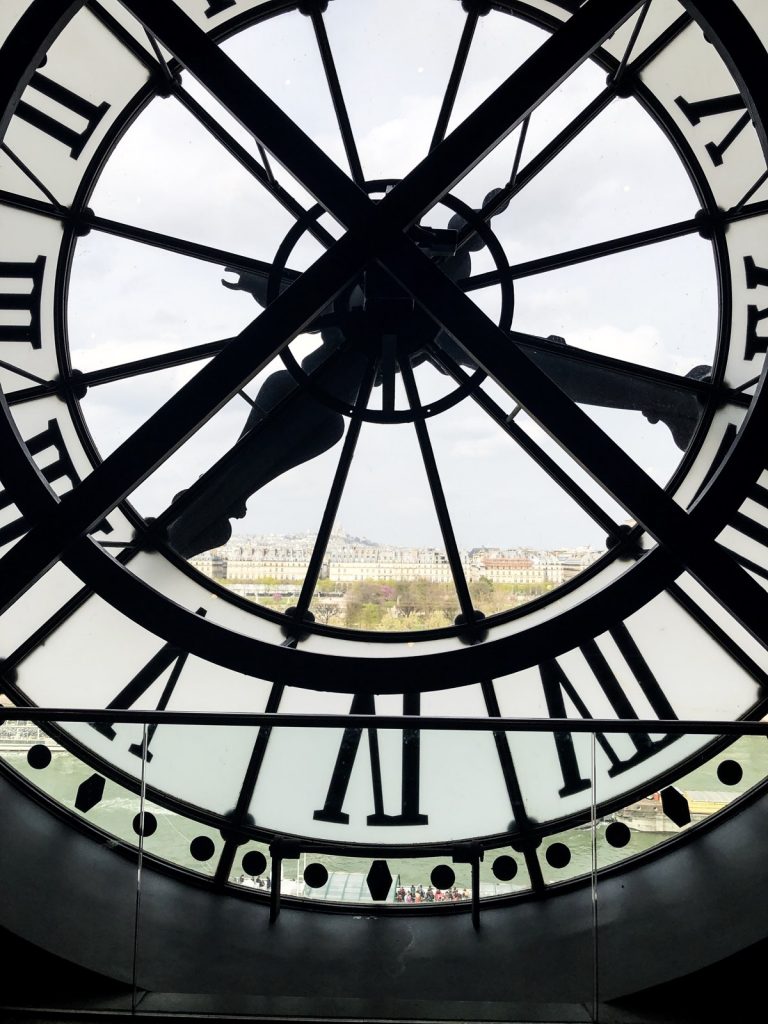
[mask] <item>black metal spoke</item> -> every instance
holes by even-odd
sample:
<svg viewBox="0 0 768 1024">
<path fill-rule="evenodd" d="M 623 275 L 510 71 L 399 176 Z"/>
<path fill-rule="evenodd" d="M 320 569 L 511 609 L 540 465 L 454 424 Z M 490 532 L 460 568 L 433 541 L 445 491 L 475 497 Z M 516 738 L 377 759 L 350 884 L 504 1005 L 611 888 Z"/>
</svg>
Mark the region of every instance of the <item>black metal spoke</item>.
<svg viewBox="0 0 768 1024">
<path fill-rule="evenodd" d="M 512 169 L 508 183 L 508 187 L 514 189 L 516 185 L 527 135 L 529 128 L 532 115 L 528 115 L 521 125 L 520 133 L 517 144 Z"/>
<path fill-rule="evenodd" d="M 414 414 L 414 425 L 434 507 L 436 512 L 462 615 L 466 624 L 471 627 L 477 618 L 472 602 L 461 558 L 428 430 L 424 417 L 418 413 L 421 405 L 417 386 L 410 361 L 403 359 L 401 369 L 402 375 L 410 407 Z"/>
<path fill-rule="evenodd" d="M 467 14 L 455 58 L 430 145 L 430 151 L 434 149 L 443 141 L 452 112 L 480 15 L 478 7 L 474 6 Z"/>
<path fill-rule="evenodd" d="M 734 396 L 743 393 L 749 388 L 754 386 L 759 382 L 760 378 L 759 376 L 755 376 L 742 384 L 735 388 L 731 389 L 730 394 Z M 746 396 L 751 403 L 752 396 Z"/>
<path fill-rule="evenodd" d="M 768 170 L 766 170 L 755 182 L 739 201 L 734 208 L 737 211 L 744 207 L 766 181 L 768 181 Z"/>
<path fill-rule="evenodd" d="M 0 190 L 0 203 L 9 207 L 33 213 L 53 219 L 64 220 L 69 215 L 66 207 L 3 190 Z"/>
<path fill-rule="evenodd" d="M 44 379 L 30 372 L 3 360 L 0 360 L 0 367 L 10 371 L 24 378 L 44 386 L 47 382 Z"/>
<path fill-rule="evenodd" d="M 219 123 L 212 115 L 180 85 L 174 92 L 175 96 L 195 118 L 223 147 L 237 162 L 254 176 L 279 203 L 297 220 L 305 218 L 307 211 L 295 197 L 276 181 L 271 169 L 267 170 L 228 132 Z M 315 219 L 307 219 L 307 232 L 328 249 L 336 239 Z"/>
<path fill-rule="evenodd" d="M 279 187 L 271 167 L 267 152 L 261 144 L 262 143 L 257 143 L 257 148 L 263 163 L 267 178 L 271 186 L 277 188 Z"/>
<path fill-rule="evenodd" d="M 689 13 L 685 12 L 679 15 L 672 24 L 647 46 L 629 67 L 633 74 L 638 74 L 647 67 L 676 39 L 686 30 L 693 20 Z"/>
<path fill-rule="evenodd" d="M 513 265 L 502 272 L 498 270 L 476 275 L 458 282 L 459 286 L 466 292 L 496 285 L 507 279 L 516 280 L 576 265 L 596 259 L 699 233 L 702 226 L 701 221 L 695 217 L 687 220 L 585 246 Z M 740 203 L 732 209 L 718 214 L 723 225 L 740 220 L 768 214 L 768 200 L 749 205 Z"/>
<path fill-rule="evenodd" d="M 83 231 L 94 230 L 109 235 L 200 260 L 230 269 L 251 274 L 268 279 L 272 269 L 268 262 L 163 233 L 96 215 L 87 209 L 76 213 L 65 208 L 6 192 L 0 192 L 0 202 L 18 209 L 23 209 L 54 219 L 76 221 L 79 229 Z M 298 279 L 299 272 L 286 267 L 281 274 L 284 285 Z"/>
<path fill-rule="evenodd" d="M 486 221 L 491 220 L 504 206 L 510 199 L 518 194 L 546 168 L 591 123 L 606 109 L 615 97 L 613 87 L 607 87 L 594 99 L 534 157 L 518 171 L 514 183 L 509 183 L 486 204 L 482 207 L 481 214 Z M 459 246 L 465 243 L 476 234 L 474 229 L 468 224 L 459 234 Z"/>
<path fill-rule="evenodd" d="M 511 198 L 517 195 L 532 181 L 609 106 L 617 94 L 612 84 L 603 90 L 553 138 L 550 142 L 517 173 L 514 180 L 509 182 L 481 211 L 484 219 L 488 221 L 500 211 Z M 655 59 L 692 22 L 689 14 L 683 14 L 636 58 L 625 70 L 625 74 L 637 75 Z M 459 246 L 464 244 L 476 233 L 468 224 L 459 235 Z"/>
<path fill-rule="evenodd" d="M 218 888 L 223 888 L 227 883 L 231 874 L 236 854 L 244 841 L 238 831 L 247 820 L 248 812 L 264 760 L 272 730 L 272 726 L 260 726 L 249 763 L 245 773 L 236 805 L 231 815 L 229 828 L 233 834 L 224 833 L 225 841 L 219 859 L 214 877 L 214 885 Z M 273 714 L 278 712 L 285 688 L 284 684 L 273 684 L 265 707 L 265 713 Z"/>
<path fill-rule="evenodd" d="M 264 162 L 263 166 L 186 90 L 172 73 L 168 76 L 169 69 L 161 54 L 157 61 L 97 0 L 89 0 L 89 9 L 122 44 L 153 74 L 162 78 L 164 92 L 175 97 L 210 135 L 290 213 L 298 220 L 306 216 L 306 210 L 291 194 L 276 181 L 262 145 L 257 143 Z M 323 246 L 330 247 L 334 241 L 333 236 L 314 220 L 308 223 L 307 229 Z M 145 28 L 149 39 L 157 42 L 154 35 Z"/>
<path fill-rule="evenodd" d="M 533 158 L 519 170 L 513 184 L 509 183 L 488 203 L 481 210 L 482 217 L 487 221 L 497 214 L 510 199 L 518 194 L 561 154 L 563 150 L 575 139 L 609 106 L 616 95 L 611 87 L 605 89 L 594 99 Z M 460 246 L 475 234 L 474 229 L 468 224 L 459 235 Z"/>
<path fill-rule="evenodd" d="M 225 348 L 234 338 L 227 338 L 187 347 L 158 355 L 81 373 L 81 380 L 87 387 L 110 383 L 199 361 L 213 357 Z"/>
<path fill-rule="evenodd" d="M 767 215 L 768 213 L 768 200 L 763 200 L 746 205 L 739 204 L 723 215 L 726 222 L 736 222 L 740 220 Z M 768 172 L 766 172 L 767 179 L 768 181 Z"/>
<path fill-rule="evenodd" d="M 375 365 L 372 360 L 367 372 L 361 384 L 355 407 L 355 412 L 351 418 L 334 477 L 296 607 L 295 616 L 300 624 L 310 606 L 322 566 L 322 562 L 338 512 L 359 438 L 362 425 L 361 413 L 367 406 L 373 385 L 375 374 Z"/>
<path fill-rule="evenodd" d="M 225 348 L 233 339 L 227 338 L 158 355 L 77 374 L 70 379 L 72 387 L 88 387 L 106 384 L 210 358 Z M 9 407 L 38 400 L 45 397 L 66 392 L 69 381 L 58 379 L 47 382 L 43 381 L 37 386 L 10 392 L 6 397 Z"/>
<path fill-rule="evenodd" d="M 519 426 L 514 421 L 514 415 L 509 415 L 485 392 L 480 388 L 472 390 L 471 397 L 505 433 L 517 443 L 522 449 L 591 519 L 605 530 L 607 537 L 619 538 L 620 534 L 619 524 L 550 456 Z M 446 353 L 434 346 L 431 357 L 459 384 L 467 384 L 470 376 Z"/>
<path fill-rule="evenodd" d="M 36 401 L 49 396 L 57 394 L 59 390 L 59 383 L 55 381 L 41 383 L 37 386 L 19 389 L 8 393 L 5 397 L 9 407 Z"/>
<path fill-rule="evenodd" d="M 107 10 L 99 0 L 86 0 L 85 6 L 90 12 L 134 57 L 141 64 L 153 75 L 160 73 L 165 77 L 165 72 L 169 70 L 154 36 L 144 27 L 144 33 L 155 54 L 156 60 L 125 26 Z"/>
<path fill-rule="evenodd" d="M 517 280 L 573 266 L 596 259 L 629 251 L 698 233 L 702 227 L 700 221 L 693 218 L 687 220 L 611 239 L 517 264 L 502 271 L 495 270 L 475 275 L 458 283 L 464 291 L 471 291 L 495 285 L 506 279 Z"/>
<path fill-rule="evenodd" d="M 80 219 L 84 227 L 127 240 L 136 242 L 241 272 L 252 274 L 265 280 L 269 278 L 272 268 L 268 262 L 229 251 L 117 221 L 84 212 Z M 286 268 L 282 273 L 283 287 L 300 276 L 297 271 Z"/>
<path fill-rule="evenodd" d="M 85 372 L 78 372 L 69 382 L 59 379 L 43 381 L 30 374 L 23 375 L 40 381 L 38 386 L 11 391 L 5 396 L 9 406 L 26 403 L 66 391 L 68 383 L 75 388 L 98 386 L 211 358 L 224 349 L 235 338 L 231 337 L 215 341 L 187 347 L 158 355 Z M 338 319 L 331 313 L 316 318 L 307 329 L 313 332 L 335 325 Z"/>
<path fill-rule="evenodd" d="M 22 172 L 46 197 L 51 203 L 57 206 L 59 205 L 54 195 L 32 170 L 3 142 L 0 146 L 0 150 L 8 156 L 9 158 Z"/>
<path fill-rule="evenodd" d="M 637 19 L 626 48 L 613 78 L 614 85 L 618 84 L 622 79 L 628 63 L 646 19 L 649 12 L 652 0 L 647 0 L 646 4 L 640 13 Z"/>
<path fill-rule="evenodd" d="M 313 7 L 310 15 L 320 55 L 344 148 L 353 180 L 359 185 L 363 185 L 365 179 L 347 109 L 330 45 L 323 16 L 318 7 Z"/>
<path fill-rule="evenodd" d="M 526 835 L 531 830 L 531 822 L 526 810 L 522 792 L 512 756 L 507 734 L 502 731 L 494 731 L 493 736 L 501 769 L 514 818 L 515 825 L 523 840 L 519 846 L 522 850 L 532 887 L 534 892 L 543 892 L 545 885 L 536 849 L 536 843 L 524 843 Z M 480 685 L 489 719 L 500 718 L 501 714 L 494 684 L 491 680 L 483 680 Z"/>
<path fill-rule="evenodd" d="M 145 34 L 155 55 L 158 64 L 165 79 L 168 88 L 172 89 L 175 83 L 173 75 L 161 51 L 158 43 L 154 36 L 149 31 L 145 29 Z"/>
</svg>

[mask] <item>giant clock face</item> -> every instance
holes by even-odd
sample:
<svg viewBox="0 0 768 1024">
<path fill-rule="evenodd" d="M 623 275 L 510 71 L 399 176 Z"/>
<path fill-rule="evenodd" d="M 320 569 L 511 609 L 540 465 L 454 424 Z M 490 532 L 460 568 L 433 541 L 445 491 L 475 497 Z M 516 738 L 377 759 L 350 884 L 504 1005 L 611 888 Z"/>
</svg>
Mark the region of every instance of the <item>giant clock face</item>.
<svg viewBox="0 0 768 1024">
<path fill-rule="evenodd" d="M 51 707 L 219 712 L 625 719 L 734 719 L 761 715 L 768 664 L 768 500 L 763 451 L 768 192 L 757 3 L 612 0 L 405 4 L 395 30 L 389 3 L 223 0 L 45 1 L 4 10 L 5 66 L 0 164 L 0 382 L 3 388 L 0 580 L 4 688 L 13 702 Z M 142 775 L 155 802 L 221 832 L 215 855 L 229 873 L 238 844 L 283 835 L 313 844 L 434 850 L 463 839 L 524 850 L 533 879 L 537 839 L 585 820 L 596 789 L 606 811 L 644 795 L 707 756 L 705 740 L 652 732 L 598 736 L 593 764 L 586 735 L 340 727 L 171 727 L 152 729 L 143 766 L 140 726 L 115 723 L 61 725 L 55 735 L 93 770 L 135 790 Z M 431 547 L 449 594 L 439 617 L 377 632 L 318 619 L 318 581 L 340 513 L 391 529 L 392 549 Z M 247 513 L 254 533 L 280 532 L 298 502 L 314 539 L 289 613 L 248 601 L 200 574 L 188 561 L 224 545 Z M 508 597 L 484 612 L 477 548 L 578 547 L 606 550 L 584 572 L 527 603 Z"/>
</svg>

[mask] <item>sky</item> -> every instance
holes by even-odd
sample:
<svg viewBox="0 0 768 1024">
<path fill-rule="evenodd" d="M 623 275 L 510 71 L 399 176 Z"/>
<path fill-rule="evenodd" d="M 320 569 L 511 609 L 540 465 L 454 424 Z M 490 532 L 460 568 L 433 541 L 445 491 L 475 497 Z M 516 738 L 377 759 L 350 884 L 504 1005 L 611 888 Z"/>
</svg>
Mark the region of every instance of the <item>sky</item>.
<svg viewBox="0 0 768 1024">
<path fill-rule="evenodd" d="M 710 244 L 694 236 L 518 281 L 512 328 L 679 374 L 712 361 L 716 335 L 715 270 Z M 495 219 L 492 226 L 511 264 L 691 217 L 697 210 L 696 196 L 671 146 L 637 102 L 617 100 Z M 106 165 L 90 204 L 96 214 L 269 261 L 294 221 L 173 99 L 157 99 L 133 124 Z M 401 178 L 426 154 L 464 21 L 461 5 L 440 0 L 388 0 L 379 4 L 334 0 L 324 18 L 366 178 Z M 223 268 L 93 232 L 78 242 L 73 267 L 68 316 L 74 367 L 89 370 L 235 335 L 253 320 L 260 310 L 250 294 L 222 287 Z M 605 534 L 469 399 L 427 422 L 459 547 L 603 547 Z M 443 546 L 413 425 L 364 425 L 339 512 L 339 521 L 347 532 L 388 544 Z M 348 171 L 310 20 L 293 11 L 247 30 L 225 43 L 227 52 L 344 170 Z M 340 445 L 269 484 L 250 498 L 247 517 L 233 522 L 235 533 L 290 533 L 316 530 L 339 457 Z M 82 405 L 101 454 L 108 454 L 193 374 L 200 363 L 92 388 Z M 480 19 L 449 128 L 459 123 L 546 37 L 540 30 L 495 11 Z M 144 515 L 155 515 L 237 441 L 249 411 L 246 401 L 237 396 L 141 487 L 132 500 Z M 668 480 L 682 455 L 663 422 L 652 426 L 641 414 L 586 407 L 586 411 L 659 483 Z M 523 165 L 604 87 L 605 72 L 587 63 L 534 113 L 525 143 Z M 453 193 L 473 207 L 509 177 L 518 138 L 517 131 L 461 182 Z M 523 412 L 515 420 L 621 522 L 626 517 Z M 420 393 L 433 400 L 451 388 L 448 380 L 426 365 L 416 369 Z M 185 74 L 184 83 L 252 151 L 254 142 Z M 319 245 L 305 236 L 290 255 L 289 265 L 301 271 L 322 253 Z M 470 293 L 490 316 L 498 313 L 499 293 L 496 287 Z M 317 335 L 298 338 L 291 347 L 299 359 L 320 342 Z M 278 180 L 308 206 L 306 192 L 278 167 Z M 515 404 L 492 383 L 485 390 L 509 413 Z M 486 250 L 473 255 L 473 274 L 492 268 Z M 444 227 L 449 212 L 437 206 L 424 222 Z M 252 399 L 274 367 L 269 367 L 246 388 Z M 325 215 L 322 222 L 338 236 L 340 229 Z"/>
</svg>

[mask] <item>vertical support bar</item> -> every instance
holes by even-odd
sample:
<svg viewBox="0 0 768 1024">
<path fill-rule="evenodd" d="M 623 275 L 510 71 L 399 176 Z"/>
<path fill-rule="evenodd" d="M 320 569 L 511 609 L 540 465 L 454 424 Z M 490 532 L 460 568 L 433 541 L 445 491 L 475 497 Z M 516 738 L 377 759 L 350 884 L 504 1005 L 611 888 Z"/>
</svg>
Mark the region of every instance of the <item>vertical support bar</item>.
<svg viewBox="0 0 768 1024">
<path fill-rule="evenodd" d="M 471 912 L 473 928 L 477 931 L 480 927 L 480 877 L 479 868 L 480 858 L 478 857 L 472 860 L 471 867 L 472 905 Z"/>
<path fill-rule="evenodd" d="M 591 838 L 592 866 L 592 896 L 593 962 L 593 1019 L 596 1023 L 598 1019 L 599 982 L 598 901 L 597 874 L 597 820 L 596 816 L 597 798 L 597 782 L 596 749 L 597 743 L 596 732 L 591 732 L 590 737 L 590 754 L 592 785 L 591 796 L 591 822 L 592 834 Z"/>
<path fill-rule="evenodd" d="M 144 722 L 141 749 L 140 799 L 139 812 L 139 836 L 136 881 L 135 911 L 131 992 L 131 1000 L 132 1014 L 136 1013 L 138 1003 L 137 994 L 137 979 L 138 967 L 141 897 L 141 886 L 144 845 L 144 824 L 146 789 L 146 770 L 149 740 L 147 725 Z"/>
<path fill-rule="evenodd" d="M 273 924 L 277 921 L 280 911 L 282 858 L 278 850 L 279 839 L 270 845 L 271 863 L 270 913 L 268 923 Z"/>
<path fill-rule="evenodd" d="M 270 844 L 271 868 L 272 873 L 270 895 L 270 910 L 269 923 L 274 924 L 279 917 L 281 906 L 281 886 L 282 864 L 284 859 L 298 859 L 301 852 L 298 842 L 277 838 Z"/>
<path fill-rule="evenodd" d="M 477 931 L 480 927 L 480 877 L 479 868 L 480 862 L 484 857 L 484 851 L 478 843 L 467 843 L 454 847 L 452 855 L 454 863 L 469 863 L 471 870 L 471 917 L 473 928 Z"/>
</svg>

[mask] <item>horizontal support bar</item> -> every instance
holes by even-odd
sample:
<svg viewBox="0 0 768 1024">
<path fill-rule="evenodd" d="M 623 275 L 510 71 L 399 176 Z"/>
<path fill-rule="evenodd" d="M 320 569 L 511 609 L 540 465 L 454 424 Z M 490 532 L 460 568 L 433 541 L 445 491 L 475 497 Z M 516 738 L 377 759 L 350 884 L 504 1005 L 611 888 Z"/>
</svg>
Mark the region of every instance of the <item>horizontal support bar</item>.
<svg viewBox="0 0 768 1024">
<path fill-rule="evenodd" d="M 557 732 L 618 734 L 643 732 L 673 735 L 762 735 L 768 737 L 768 721 L 613 719 L 476 718 L 399 715 L 327 715 L 276 713 L 214 713 L 167 711 L 129 711 L 114 709 L 71 709 L 9 707 L 0 709 L 0 721 L 63 722 L 97 722 L 194 726 L 211 725 L 241 727 L 332 729 L 358 728 L 363 729 L 476 732 L 530 732 L 553 733 Z"/>
</svg>

